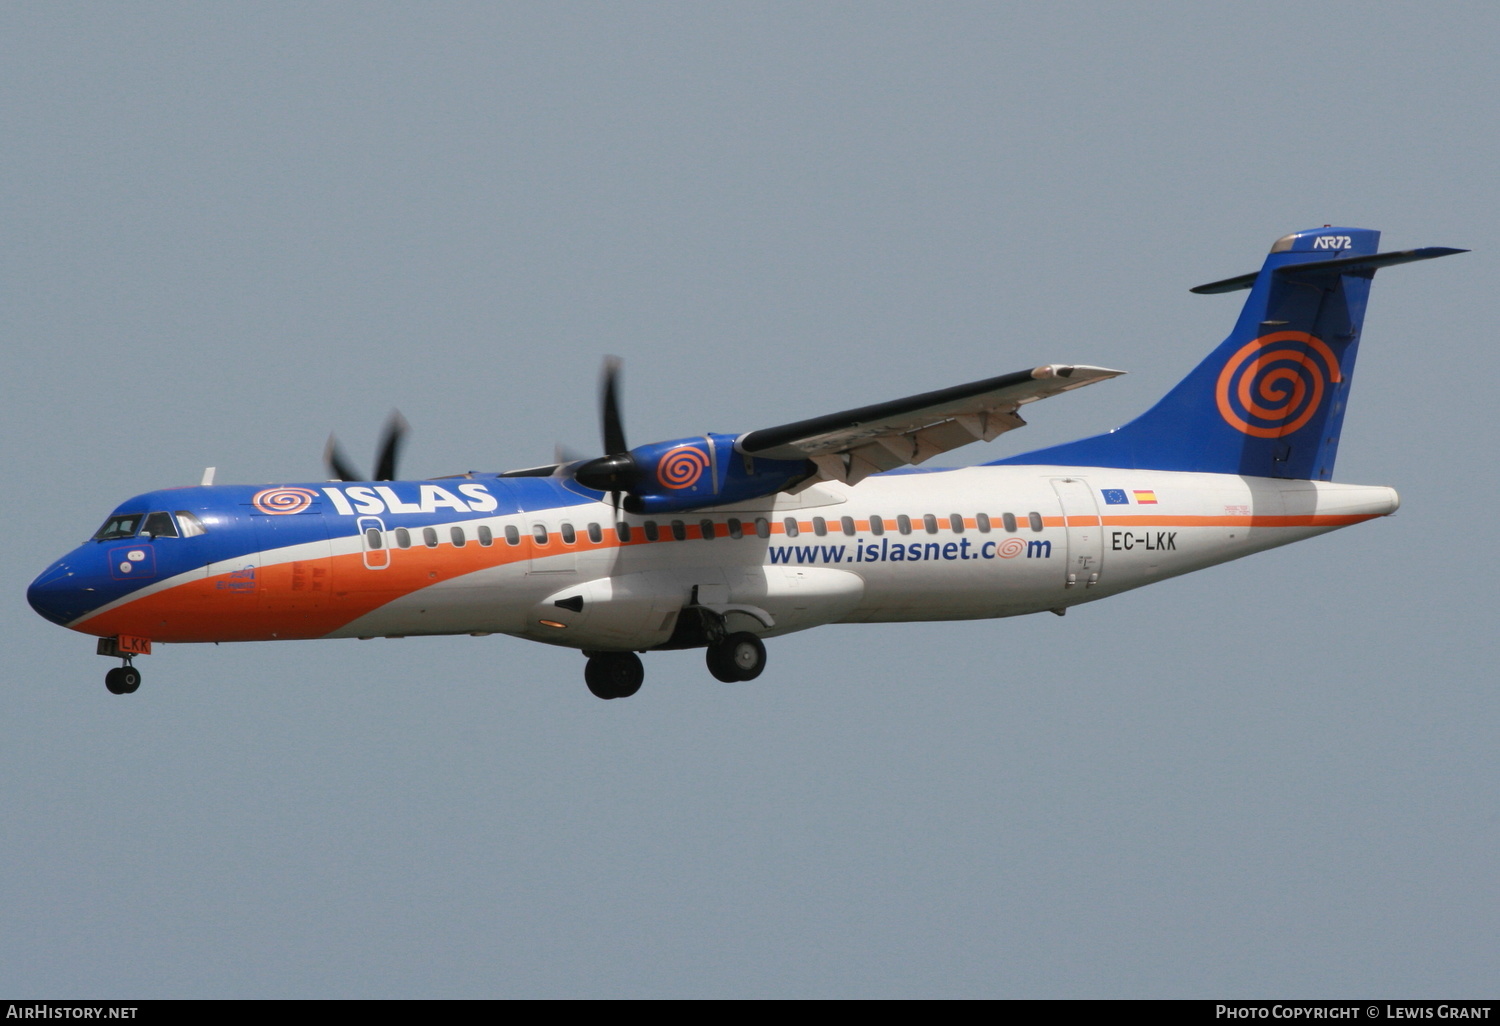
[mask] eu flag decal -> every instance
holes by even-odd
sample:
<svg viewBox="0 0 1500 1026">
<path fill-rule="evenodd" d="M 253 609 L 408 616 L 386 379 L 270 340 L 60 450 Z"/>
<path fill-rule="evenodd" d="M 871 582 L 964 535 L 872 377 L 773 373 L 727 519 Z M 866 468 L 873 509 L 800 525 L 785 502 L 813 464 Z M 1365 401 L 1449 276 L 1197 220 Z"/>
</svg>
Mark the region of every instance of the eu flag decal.
<svg viewBox="0 0 1500 1026">
<path fill-rule="evenodd" d="M 1102 489 L 1101 492 L 1105 503 L 1110 505 L 1125 504 L 1130 504 L 1124 489 Z"/>
</svg>

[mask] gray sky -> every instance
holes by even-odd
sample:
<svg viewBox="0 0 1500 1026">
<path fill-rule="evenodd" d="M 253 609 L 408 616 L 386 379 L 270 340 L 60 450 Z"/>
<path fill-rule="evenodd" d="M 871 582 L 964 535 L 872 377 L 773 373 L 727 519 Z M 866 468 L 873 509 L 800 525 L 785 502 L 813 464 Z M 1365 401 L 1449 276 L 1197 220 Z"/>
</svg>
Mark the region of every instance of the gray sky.
<svg viewBox="0 0 1500 1026">
<path fill-rule="evenodd" d="M 5 507 L 0 773 L 0 994 L 36 996 L 1494 996 L 1500 925 L 1495 585 L 1483 547 L 1461 541 L 1496 508 L 1491 386 L 1500 368 L 1483 300 L 1496 279 L 1500 11 L 1492 4 L 572 4 L 46 4 L 0 5 L 0 271 Z M 1028 429 L 959 454 L 972 462 L 1108 429 L 1147 407 L 1229 331 L 1242 297 L 1193 297 L 1189 286 L 1255 269 L 1277 235 L 1327 223 L 1382 229 L 1385 248 L 1451 244 L 1475 253 L 1383 272 L 1376 279 L 1336 478 L 1401 490 L 1400 515 L 1054 616 L 974 623 L 826 628 L 773 641 L 767 673 L 752 685 L 717 684 L 694 652 L 650 655 L 640 696 L 606 704 L 586 693 L 578 654 L 503 638 L 162 647 L 133 699 L 107 695 L 91 641 L 43 622 L 24 604 L 24 585 L 132 493 L 196 482 L 207 464 L 227 483 L 317 479 L 329 429 L 367 466 L 386 412 L 398 405 L 414 426 L 402 469 L 415 476 L 538 464 L 558 441 L 596 450 L 595 383 L 601 355 L 622 354 L 631 441 L 762 427 L 1051 361 L 1123 367 L 1131 376 L 1033 407 Z"/>
</svg>

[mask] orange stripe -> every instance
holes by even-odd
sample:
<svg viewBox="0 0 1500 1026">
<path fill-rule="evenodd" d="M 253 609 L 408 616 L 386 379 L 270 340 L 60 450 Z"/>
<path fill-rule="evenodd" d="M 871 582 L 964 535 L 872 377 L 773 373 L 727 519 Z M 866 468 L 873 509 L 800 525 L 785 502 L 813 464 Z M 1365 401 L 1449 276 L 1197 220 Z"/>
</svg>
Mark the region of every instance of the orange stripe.
<svg viewBox="0 0 1500 1026">
<path fill-rule="evenodd" d="M 499 538 L 489 547 L 472 540 L 461 548 L 445 542 L 436 548 L 386 549 L 392 558 L 386 569 L 366 569 L 363 552 L 256 567 L 256 590 L 239 594 L 219 586 L 230 582 L 230 573 L 194 580 L 142 597 L 74 625 L 72 629 L 98 636 L 136 634 L 166 643 L 319 638 L 393 601 L 433 585 L 485 569 L 557 555 L 672 542 L 669 521 L 662 524 L 658 541 L 649 543 L 640 527 L 632 530 L 631 542 L 621 542 L 614 528 L 605 528 L 602 541 L 594 543 L 582 532 L 573 545 L 565 545 L 554 531 L 546 545 L 538 545 L 529 533 L 514 547 Z M 1383 514 L 1196 516 L 1187 515 L 1075 516 L 1066 519 L 1069 526 L 1214 527 L 1340 527 L 1367 521 Z M 1046 527 L 1064 527 L 1064 517 L 1043 517 Z M 689 540 L 704 540 L 700 525 L 690 525 Z M 754 521 L 745 522 L 746 538 L 755 538 Z M 772 522 L 770 534 L 786 534 L 782 523 Z M 869 520 L 859 520 L 856 529 L 869 532 Z M 727 526 L 717 524 L 714 532 L 727 536 Z M 313 587 L 321 568 L 323 588 Z M 420 561 L 402 554 L 420 551 Z M 978 526 L 966 517 L 965 526 Z"/>
<path fill-rule="evenodd" d="M 1294 527 L 1347 526 L 1376 518 L 1385 514 L 1311 514 L 1307 515 L 1254 515 L 1224 516 L 1158 515 L 1108 516 L 1101 519 L 1105 526 L 1200 527 L 1246 526 L 1251 527 Z"/>
</svg>

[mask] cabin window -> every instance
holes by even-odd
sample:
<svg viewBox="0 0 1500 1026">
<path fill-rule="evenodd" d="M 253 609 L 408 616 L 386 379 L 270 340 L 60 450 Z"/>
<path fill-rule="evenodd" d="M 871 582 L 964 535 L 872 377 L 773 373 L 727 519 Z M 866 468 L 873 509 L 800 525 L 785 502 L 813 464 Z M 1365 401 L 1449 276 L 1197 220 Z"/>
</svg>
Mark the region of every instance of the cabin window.
<svg viewBox="0 0 1500 1026">
<path fill-rule="evenodd" d="M 659 538 L 659 528 L 657 523 L 652 520 L 646 520 L 643 526 L 645 536 L 647 541 L 656 542 Z"/>
<path fill-rule="evenodd" d="M 1043 531 L 1044 527 L 1042 516 L 1039 512 L 1031 512 L 1028 516 L 1029 525 L 1033 532 L 1039 532 Z"/>
<path fill-rule="evenodd" d="M 769 520 L 763 517 L 758 517 L 755 522 L 757 536 L 763 539 L 769 538 L 771 533 L 771 526 Z"/>
<path fill-rule="evenodd" d="M 533 537 L 536 544 L 541 545 L 547 545 L 549 538 L 548 530 L 545 525 L 539 523 L 533 525 Z"/>
<path fill-rule="evenodd" d="M 597 522 L 591 522 L 586 529 L 590 542 L 597 544 L 602 542 L 602 528 Z"/>
<path fill-rule="evenodd" d="M 455 525 L 450 528 L 450 536 L 452 543 L 455 547 L 464 547 L 467 541 L 464 529 L 460 526 Z"/>
<path fill-rule="evenodd" d="M 100 541 L 115 540 L 134 537 L 143 518 L 142 514 L 129 514 L 110 517 L 93 536 L 93 540 Z"/>
<path fill-rule="evenodd" d="M 873 535 L 883 535 L 885 530 L 883 518 L 877 515 L 872 515 L 870 519 L 870 530 Z"/>
<path fill-rule="evenodd" d="M 1005 531 L 1009 533 L 1015 533 L 1017 530 L 1017 521 L 1015 515 L 1011 513 L 1006 513 L 1002 515 L 1002 524 Z"/>
<path fill-rule="evenodd" d="M 364 533 L 367 548 L 371 550 L 378 550 L 383 548 L 383 539 L 381 531 L 375 527 L 371 527 L 366 529 Z"/>
<path fill-rule="evenodd" d="M 395 539 L 399 548 L 404 549 L 409 549 L 411 545 L 411 538 L 410 531 L 405 528 L 397 528 L 395 532 Z"/>
<path fill-rule="evenodd" d="M 784 529 L 787 537 L 797 537 L 799 533 L 799 525 L 795 518 L 789 517 L 784 519 Z"/>
<path fill-rule="evenodd" d="M 439 543 L 437 532 L 435 528 L 429 527 L 423 529 L 423 540 L 425 545 L 430 548 L 436 548 Z"/>
<path fill-rule="evenodd" d="M 961 533 L 965 530 L 964 518 L 959 514 L 955 513 L 950 515 L 949 520 L 950 529 L 955 533 Z"/>
<path fill-rule="evenodd" d="M 739 539 L 743 537 L 743 524 L 739 519 L 731 518 L 727 522 L 729 536 L 733 539 Z"/>
<path fill-rule="evenodd" d="M 627 522 L 622 521 L 617 523 L 616 528 L 616 533 L 618 538 L 621 543 L 630 543 L 632 536 L 632 526 Z"/>
<path fill-rule="evenodd" d="M 855 523 L 852 517 L 848 516 L 843 516 L 840 522 L 844 534 L 848 536 L 853 536 L 856 532 Z"/>
<path fill-rule="evenodd" d="M 206 528 L 196 515 L 189 511 L 181 510 L 175 513 L 181 536 L 185 538 L 199 536 L 207 533 Z"/>
<path fill-rule="evenodd" d="M 904 535 L 909 535 L 912 530 L 911 520 L 908 515 L 903 514 L 897 516 L 897 524 L 899 532 Z"/>
<path fill-rule="evenodd" d="M 513 546 L 520 544 L 520 534 L 517 526 L 513 524 L 509 524 L 504 527 L 504 533 L 508 544 Z"/>
<path fill-rule="evenodd" d="M 563 543 L 567 545 L 572 545 L 576 543 L 577 537 L 575 529 L 571 524 L 566 522 L 561 525 L 560 531 Z"/>
<path fill-rule="evenodd" d="M 178 532 L 171 515 L 165 512 L 152 512 L 147 517 L 141 531 L 142 535 L 153 538 L 173 538 L 178 537 Z"/>
<path fill-rule="evenodd" d="M 672 535 L 675 540 L 681 541 L 686 540 L 686 527 L 685 522 L 678 520 L 673 520 L 670 525 Z"/>
<path fill-rule="evenodd" d="M 931 513 L 924 515 L 923 519 L 924 527 L 927 533 L 935 535 L 938 531 L 937 517 Z"/>
<path fill-rule="evenodd" d="M 991 529 L 991 523 L 988 514 L 981 512 L 976 515 L 976 526 L 981 533 L 988 533 Z"/>
<path fill-rule="evenodd" d="M 479 544 L 486 547 L 491 546 L 493 542 L 493 533 L 490 527 L 486 525 L 480 525 L 476 530 Z"/>
<path fill-rule="evenodd" d="M 705 519 L 700 522 L 700 533 L 702 538 L 706 540 L 713 540 L 716 534 L 716 526 L 713 520 Z"/>
<path fill-rule="evenodd" d="M 812 520 L 814 535 L 821 537 L 826 536 L 827 532 L 827 523 L 824 517 L 816 517 Z"/>
</svg>

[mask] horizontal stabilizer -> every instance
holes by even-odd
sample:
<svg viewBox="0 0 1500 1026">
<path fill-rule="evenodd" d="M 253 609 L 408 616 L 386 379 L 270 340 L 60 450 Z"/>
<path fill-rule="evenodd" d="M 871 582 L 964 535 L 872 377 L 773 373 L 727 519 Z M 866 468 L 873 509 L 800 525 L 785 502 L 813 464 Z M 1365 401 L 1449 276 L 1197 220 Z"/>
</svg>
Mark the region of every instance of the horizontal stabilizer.
<svg viewBox="0 0 1500 1026">
<path fill-rule="evenodd" d="M 1345 257 L 1321 261 L 1292 264 L 1276 269 L 1275 273 L 1282 276 L 1312 272 L 1334 272 L 1348 274 L 1371 272 L 1383 267 L 1440 257 L 1465 252 L 1469 250 L 1445 247 L 1426 247 L 1417 249 L 1362 256 Z M 1190 291 L 1196 294 L 1217 294 L 1252 288 L 1260 272 L 1246 274 L 1194 287 Z"/>
</svg>

